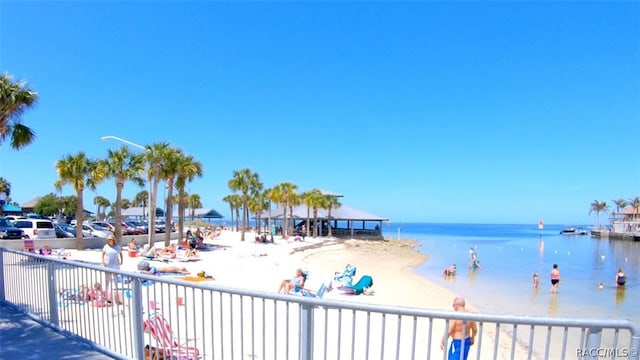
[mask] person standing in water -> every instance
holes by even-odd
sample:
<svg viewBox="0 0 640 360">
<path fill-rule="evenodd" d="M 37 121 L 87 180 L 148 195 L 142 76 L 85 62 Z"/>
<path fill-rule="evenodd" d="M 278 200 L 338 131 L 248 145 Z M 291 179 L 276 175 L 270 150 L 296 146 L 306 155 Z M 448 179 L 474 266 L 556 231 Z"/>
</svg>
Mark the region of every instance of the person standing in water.
<svg viewBox="0 0 640 360">
<path fill-rule="evenodd" d="M 558 265 L 553 263 L 553 267 L 550 274 L 551 288 L 551 292 L 553 293 L 557 293 L 558 287 L 560 280 L 560 273 L 558 269 Z"/>
<path fill-rule="evenodd" d="M 624 287 L 626 283 L 626 275 L 623 271 L 622 268 L 619 268 L 615 279 L 617 288 L 618 287 Z"/>
</svg>

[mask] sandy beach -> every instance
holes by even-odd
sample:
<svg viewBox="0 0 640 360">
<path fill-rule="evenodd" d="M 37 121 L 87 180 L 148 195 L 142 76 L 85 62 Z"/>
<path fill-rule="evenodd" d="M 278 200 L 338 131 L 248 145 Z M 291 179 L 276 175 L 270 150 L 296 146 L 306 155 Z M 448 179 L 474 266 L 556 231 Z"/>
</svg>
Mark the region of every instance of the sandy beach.
<svg viewBox="0 0 640 360">
<path fill-rule="evenodd" d="M 341 240 L 322 238 L 308 238 L 303 242 L 289 241 L 276 237 L 274 244 L 253 242 L 254 236 L 252 232 L 245 235 L 246 242 L 241 242 L 239 232 L 224 231 L 216 240 L 205 240 L 206 244 L 213 245 L 211 251 L 199 251 L 199 260 L 186 262 L 171 260 L 167 262 L 151 261 L 155 267 L 172 266 L 185 267 L 194 275 L 202 271 L 214 277 L 212 284 L 272 292 L 276 292 L 281 280 L 293 277 L 297 268 L 302 268 L 310 274 L 305 287 L 311 290 L 317 290 L 321 284 L 330 282 L 335 272 L 341 272 L 347 264 L 355 265 L 357 270 L 354 282 L 364 274 L 373 277 L 373 295 L 347 296 L 336 291 L 326 292 L 325 299 L 359 302 L 392 306 L 415 307 L 449 311 L 456 294 L 414 273 L 411 269 L 426 260 L 428 256 L 415 251 L 413 241 L 407 240 L 368 241 L 360 240 Z M 101 249 L 88 249 L 83 251 L 68 250 L 69 258 L 100 264 Z M 438 348 L 444 329 L 444 322 L 435 322 L 430 351 L 440 356 L 443 352 Z M 144 258 L 128 256 L 126 244 L 123 248 L 123 270 L 137 271 L 137 264 Z M 481 356 L 491 354 L 494 335 L 492 328 L 485 327 L 482 334 L 484 345 Z M 500 336 L 499 358 L 507 358 L 511 347 L 509 336 Z M 526 357 L 524 348 L 520 347 L 516 351 Z M 476 311 L 472 304 L 467 304 L 468 311 Z M 156 242 L 156 248 L 162 248 L 164 242 Z M 476 356 L 473 347 L 469 356 Z M 427 339 L 421 339 L 425 344 Z"/>
</svg>

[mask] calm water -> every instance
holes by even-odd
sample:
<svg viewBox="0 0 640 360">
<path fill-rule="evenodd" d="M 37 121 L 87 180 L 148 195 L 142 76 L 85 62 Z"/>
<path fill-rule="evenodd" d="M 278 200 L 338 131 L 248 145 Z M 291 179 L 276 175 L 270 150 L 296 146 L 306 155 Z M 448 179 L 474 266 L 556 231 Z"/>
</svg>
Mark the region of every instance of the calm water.
<svg viewBox="0 0 640 360">
<path fill-rule="evenodd" d="M 568 236 L 558 234 L 564 226 L 547 224 L 542 231 L 538 231 L 537 224 L 524 225 L 439 224 L 417 223 L 391 224 L 382 228 L 386 237 L 418 240 L 420 246 L 419 251 L 429 255 L 429 260 L 414 270 L 418 273 L 464 297 L 483 312 L 566 317 L 586 317 L 630 319 L 640 324 L 640 242 L 618 240 L 598 239 L 588 236 Z M 558 264 L 562 279 L 557 295 L 550 293 L 549 273 L 554 263 Z M 482 265 L 482 269 L 472 270 L 467 268 L 469 252 L 471 246 L 477 247 L 478 258 Z M 617 290 L 614 281 L 618 267 L 622 267 L 628 278 L 625 290 Z M 458 275 L 452 279 L 445 279 L 442 275 L 442 270 L 454 263 L 458 266 Z M 532 285 L 532 276 L 536 271 L 540 276 L 540 287 L 535 290 Z M 605 289 L 597 289 L 600 281 L 604 281 Z"/>
</svg>

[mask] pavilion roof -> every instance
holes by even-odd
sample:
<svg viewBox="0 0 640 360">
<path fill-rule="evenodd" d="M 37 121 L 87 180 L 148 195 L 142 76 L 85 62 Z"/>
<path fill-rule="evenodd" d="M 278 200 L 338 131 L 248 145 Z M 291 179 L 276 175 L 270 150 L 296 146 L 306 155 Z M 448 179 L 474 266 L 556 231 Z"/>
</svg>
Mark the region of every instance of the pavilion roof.
<svg viewBox="0 0 640 360">
<path fill-rule="evenodd" d="M 358 220 L 371 221 L 386 221 L 389 219 L 371 214 L 361 210 L 345 205 L 341 205 L 341 206 L 331 211 L 331 220 L 347 220 L 354 221 Z M 299 219 L 306 219 L 307 215 L 307 207 L 303 205 L 299 206 L 293 207 L 293 217 Z M 283 214 L 283 208 L 281 207 L 271 211 L 271 218 L 282 218 Z M 324 209 L 318 209 L 318 218 L 325 220 L 328 218 L 328 210 Z M 313 218 L 313 211 L 312 208 L 309 212 L 309 216 Z M 268 217 L 268 213 L 265 212 L 262 216 L 264 218 Z M 290 216 L 289 211 L 287 211 L 287 216 Z"/>
</svg>

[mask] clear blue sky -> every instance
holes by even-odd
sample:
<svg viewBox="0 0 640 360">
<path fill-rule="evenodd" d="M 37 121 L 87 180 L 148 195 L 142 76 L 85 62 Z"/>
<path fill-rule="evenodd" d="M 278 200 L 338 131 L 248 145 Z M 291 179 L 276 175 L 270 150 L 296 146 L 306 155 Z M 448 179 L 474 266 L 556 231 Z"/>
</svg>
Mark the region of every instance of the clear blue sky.
<svg viewBox="0 0 640 360">
<path fill-rule="evenodd" d="M 92 158 L 105 157 L 108 149 L 122 144 L 99 139 L 112 134 L 143 145 L 164 140 L 204 163 L 204 177 L 193 182 L 187 190 L 201 195 L 204 205 L 229 216 L 228 206 L 220 200 L 230 192 L 227 185 L 233 171 L 247 167 L 258 172 L 266 187 L 290 180 L 302 191 L 317 188 L 343 194 L 342 203 L 399 222 L 538 223 L 593 223 L 593 217 L 588 215 L 590 202 L 640 196 L 640 3 L 636 1 L 554 2 L 212 2 L 142 1 L 138 2 L 2 1 L 0 8 L 0 70 L 25 80 L 41 94 L 38 106 L 24 114 L 24 122 L 38 133 L 35 143 L 19 152 L 0 146 L 0 174 L 12 183 L 12 198 L 20 203 L 54 191 L 55 163 L 64 156 L 83 150 Z M 114 182 L 106 182 L 85 194 L 85 208 L 95 209 L 92 200 L 97 194 L 115 200 Z M 131 198 L 142 189 L 127 183 L 123 196 Z M 74 194 L 69 186 L 60 195 Z"/>
</svg>

